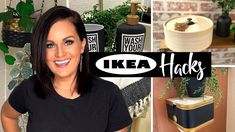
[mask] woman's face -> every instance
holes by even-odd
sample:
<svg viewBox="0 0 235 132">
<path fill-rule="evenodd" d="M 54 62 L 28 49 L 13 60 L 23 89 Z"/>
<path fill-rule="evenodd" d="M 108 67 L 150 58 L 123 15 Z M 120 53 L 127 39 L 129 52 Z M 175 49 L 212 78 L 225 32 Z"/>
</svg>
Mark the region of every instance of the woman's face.
<svg viewBox="0 0 235 132">
<path fill-rule="evenodd" d="M 46 45 L 46 62 L 50 70 L 54 73 L 55 77 L 64 78 L 73 77 L 75 76 L 77 72 L 81 54 L 84 52 L 84 48 L 86 43 L 86 39 L 81 40 L 76 31 L 75 27 L 72 23 L 67 20 L 61 20 L 52 25 L 52 26 L 49 31 L 49 32 Z"/>
</svg>

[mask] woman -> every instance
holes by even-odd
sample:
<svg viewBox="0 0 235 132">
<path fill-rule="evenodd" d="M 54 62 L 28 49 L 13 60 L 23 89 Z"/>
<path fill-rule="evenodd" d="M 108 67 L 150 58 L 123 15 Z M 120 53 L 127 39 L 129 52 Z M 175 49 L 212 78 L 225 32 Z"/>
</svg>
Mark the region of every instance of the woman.
<svg viewBox="0 0 235 132">
<path fill-rule="evenodd" d="M 35 75 L 24 81 L 13 91 L 3 106 L 1 114 L 1 118 L 4 130 L 7 132 L 15 132 L 19 130 L 15 119 L 21 114 L 28 112 L 29 116 L 27 127 L 27 131 L 32 132 L 111 132 L 115 131 L 122 132 L 127 132 L 127 127 L 132 122 L 120 91 L 117 86 L 112 83 L 103 80 L 92 75 L 88 69 L 88 53 L 87 38 L 85 28 L 79 14 L 65 7 L 57 6 L 47 11 L 39 20 L 34 28 L 32 42 L 32 49 L 33 67 L 36 73 Z"/>
</svg>

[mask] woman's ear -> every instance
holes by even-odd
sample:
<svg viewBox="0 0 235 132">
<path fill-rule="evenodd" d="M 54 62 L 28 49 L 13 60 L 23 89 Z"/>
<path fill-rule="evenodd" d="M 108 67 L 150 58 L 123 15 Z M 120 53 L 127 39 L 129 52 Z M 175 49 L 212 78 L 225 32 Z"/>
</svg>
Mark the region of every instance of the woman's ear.
<svg viewBox="0 0 235 132">
<path fill-rule="evenodd" d="M 84 38 L 82 42 L 81 49 L 81 54 L 83 54 L 85 49 L 86 44 L 87 42 L 85 38 Z"/>
</svg>

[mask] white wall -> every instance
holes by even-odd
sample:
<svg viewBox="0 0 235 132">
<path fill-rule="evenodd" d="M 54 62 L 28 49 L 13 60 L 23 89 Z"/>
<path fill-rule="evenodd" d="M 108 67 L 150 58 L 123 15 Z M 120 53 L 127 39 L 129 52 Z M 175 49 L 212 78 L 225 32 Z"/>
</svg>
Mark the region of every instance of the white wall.
<svg viewBox="0 0 235 132">
<path fill-rule="evenodd" d="M 94 5 L 98 4 L 98 0 L 69 0 L 69 7 L 74 10 L 81 14 L 86 11 L 91 10 L 93 9 L 93 5 Z"/>
<path fill-rule="evenodd" d="M 69 7 L 74 10 L 80 13 L 81 14 L 85 12 L 86 11 L 93 10 L 93 6 L 97 4 L 99 4 L 99 0 L 69 0 Z M 123 4 L 121 3 L 128 1 L 126 0 L 103 0 L 103 8 L 105 9 L 112 8 L 116 6 Z"/>
<path fill-rule="evenodd" d="M 227 93 L 228 91 L 227 102 L 227 126 L 226 131 L 229 132 L 235 132 L 235 124 L 234 126 L 235 120 L 235 102 L 234 104 L 235 98 L 235 82 L 234 84 L 235 80 L 235 67 L 233 68 L 229 68 L 228 75 L 228 89 Z"/>
</svg>

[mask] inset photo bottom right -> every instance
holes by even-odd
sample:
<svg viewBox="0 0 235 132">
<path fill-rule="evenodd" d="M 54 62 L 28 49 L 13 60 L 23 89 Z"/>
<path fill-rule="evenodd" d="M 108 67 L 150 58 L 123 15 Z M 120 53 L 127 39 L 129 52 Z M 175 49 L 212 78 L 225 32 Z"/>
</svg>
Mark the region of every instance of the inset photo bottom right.
<svg viewBox="0 0 235 132">
<path fill-rule="evenodd" d="M 223 68 L 213 67 L 211 77 L 207 77 L 201 80 L 192 77 L 166 78 L 154 78 L 153 81 L 153 132 L 195 132 L 193 131 L 202 132 L 235 132 L 235 126 L 234 124 L 235 120 L 235 95 L 235 82 L 235 68 Z"/>
</svg>

